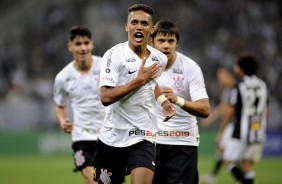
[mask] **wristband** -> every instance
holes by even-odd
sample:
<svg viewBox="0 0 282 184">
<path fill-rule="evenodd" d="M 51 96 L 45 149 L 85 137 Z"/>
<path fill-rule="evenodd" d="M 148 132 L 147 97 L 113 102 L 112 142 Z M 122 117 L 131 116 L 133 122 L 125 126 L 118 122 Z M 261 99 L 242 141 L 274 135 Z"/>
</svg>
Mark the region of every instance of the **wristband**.
<svg viewBox="0 0 282 184">
<path fill-rule="evenodd" d="M 182 98 L 178 96 L 177 95 L 177 100 L 175 104 L 179 106 L 179 107 L 183 107 L 185 102 L 186 101 Z"/>
<path fill-rule="evenodd" d="M 164 95 L 160 95 L 157 99 L 157 101 L 160 105 L 164 104 L 162 103 L 168 99 L 164 96 Z"/>
</svg>

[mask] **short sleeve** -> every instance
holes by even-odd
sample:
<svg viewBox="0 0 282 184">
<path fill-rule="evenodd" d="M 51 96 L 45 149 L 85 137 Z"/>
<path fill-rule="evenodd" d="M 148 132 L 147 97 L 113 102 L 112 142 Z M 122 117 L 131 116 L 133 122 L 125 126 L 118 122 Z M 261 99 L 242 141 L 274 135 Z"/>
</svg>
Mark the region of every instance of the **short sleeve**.
<svg viewBox="0 0 282 184">
<path fill-rule="evenodd" d="M 118 82 L 119 72 L 119 66 L 121 63 L 121 57 L 118 53 L 116 49 L 112 48 L 105 53 L 102 59 L 100 77 L 100 87 L 103 86 L 108 86 L 115 87 Z"/>
<path fill-rule="evenodd" d="M 64 89 L 64 84 L 62 79 L 60 79 L 58 75 L 57 75 L 55 79 L 53 90 L 53 98 L 56 104 L 60 106 L 66 105 L 68 97 L 67 93 Z"/>
</svg>

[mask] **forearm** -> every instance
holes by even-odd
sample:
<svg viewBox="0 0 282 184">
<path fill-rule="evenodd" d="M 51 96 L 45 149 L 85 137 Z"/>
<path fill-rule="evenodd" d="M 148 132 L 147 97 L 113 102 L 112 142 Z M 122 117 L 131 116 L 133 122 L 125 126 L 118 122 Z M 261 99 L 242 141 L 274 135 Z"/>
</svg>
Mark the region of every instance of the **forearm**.
<svg viewBox="0 0 282 184">
<path fill-rule="evenodd" d="M 67 116 L 66 111 L 66 107 L 62 106 L 56 106 L 56 108 L 55 112 L 58 123 L 61 124 L 66 120 Z"/>
<path fill-rule="evenodd" d="M 209 100 L 207 99 L 203 99 L 193 102 L 186 100 L 185 99 L 184 104 L 181 108 L 186 111 L 195 116 L 196 116 L 204 118 L 208 117 L 210 112 L 210 107 Z"/>
<path fill-rule="evenodd" d="M 107 106 L 112 104 L 113 103 L 114 103 L 123 97 L 127 95 L 136 89 L 143 85 L 143 82 L 137 78 L 136 78 L 129 83 L 124 85 L 115 87 L 103 86 L 100 88 L 101 94 L 101 101 L 104 106 Z"/>
<path fill-rule="evenodd" d="M 234 116 L 235 112 L 235 109 L 232 107 L 228 107 L 228 109 L 227 109 L 222 121 L 220 126 L 219 133 L 222 133 L 226 127 L 231 121 L 233 116 Z"/>
</svg>

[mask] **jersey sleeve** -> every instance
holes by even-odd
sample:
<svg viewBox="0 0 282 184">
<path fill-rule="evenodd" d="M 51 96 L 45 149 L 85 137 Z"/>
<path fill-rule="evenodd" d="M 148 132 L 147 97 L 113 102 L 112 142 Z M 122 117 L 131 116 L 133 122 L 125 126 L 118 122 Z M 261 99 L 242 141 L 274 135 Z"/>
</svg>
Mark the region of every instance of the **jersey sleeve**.
<svg viewBox="0 0 282 184">
<path fill-rule="evenodd" d="M 109 86 L 114 87 L 117 85 L 118 81 L 119 72 L 119 68 L 118 68 L 122 61 L 121 62 L 121 57 L 118 53 L 116 49 L 112 48 L 105 53 L 102 59 L 100 75 L 100 83 L 99 87 L 105 86 Z"/>
<path fill-rule="evenodd" d="M 59 75 L 57 75 L 55 79 L 53 90 L 53 98 L 56 104 L 60 106 L 66 105 L 68 98 L 67 92 L 65 91 L 64 87 L 64 83 L 62 79 L 61 79 Z"/>
<path fill-rule="evenodd" d="M 199 65 L 195 63 L 194 68 L 193 66 L 193 71 L 190 75 L 191 79 L 190 84 L 190 89 L 191 99 L 192 101 L 196 101 L 204 98 L 208 98 L 208 96 L 205 85 L 203 74 Z"/>
</svg>

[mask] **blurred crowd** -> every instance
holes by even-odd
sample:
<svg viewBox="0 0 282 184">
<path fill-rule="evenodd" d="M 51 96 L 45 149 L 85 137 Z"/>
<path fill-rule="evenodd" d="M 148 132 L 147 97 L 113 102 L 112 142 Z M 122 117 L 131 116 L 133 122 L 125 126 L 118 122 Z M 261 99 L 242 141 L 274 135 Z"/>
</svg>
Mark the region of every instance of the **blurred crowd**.
<svg viewBox="0 0 282 184">
<path fill-rule="evenodd" d="M 168 18 L 176 22 L 180 29 L 181 35 L 180 39 L 179 50 L 199 63 L 203 71 L 208 92 L 212 107 L 217 104 L 220 92 L 216 77 L 216 69 L 223 66 L 231 69 L 238 52 L 244 50 L 249 50 L 256 53 L 260 62 L 259 76 L 267 82 L 270 92 L 270 108 L 269 129 L 282 130 L 282 82 L 282 52 L 282 1 L 276 0 L 261 1 L 253 0 L 241 0 L 235 1 L 227 0 L 179 0 L 175 1 L 167 0 L 120 1 L 116 0 L 55 0 L 43 1 L 31 0 L 27 1 L 19 0 L 12 1 L 2 0 L 0 6 L 0 130 L 23 131 L 58 128 L 55 118 L 52 94 L 54 77 L 72 58 L 67 50 L 68 32 L 72 25 L 83 24 L 92 29 L 95 46 L 94 53 L 101 56 L 109 48 L 116 44 L 127 40 L 127 35 L 124 30 L 127 14 L 127 7 L 134 3 L 147 3 L 155 9 L 155 21 L 162 17 Z"/>
</svg>

